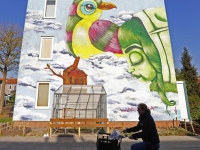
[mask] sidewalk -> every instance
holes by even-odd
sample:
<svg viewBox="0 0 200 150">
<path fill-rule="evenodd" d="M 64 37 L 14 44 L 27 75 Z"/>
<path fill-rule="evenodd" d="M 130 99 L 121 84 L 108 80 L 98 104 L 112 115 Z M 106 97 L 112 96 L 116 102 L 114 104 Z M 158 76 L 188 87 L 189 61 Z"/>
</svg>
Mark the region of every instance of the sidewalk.
<svg viewBox="0 0 200 150">
<path fill-rule="evenodd" d="M 66 137 L 50 137 L 52 138 L 44 137 L 0 137 L 0 150 L 33 150 L 31 149 L 38 150 L 96 150 L 96 136 L 94 135 L 87 135 L 83 136 L 80 138 L 76 135 L 70 135 Z M 160 150 L 200 150 L 200 136 L 160 136 L 161 144 Z M 130 147 L 132 143 L 140 142 L 142 140 L 134 141 L 136 140 L 131 140 L 127 138 L 123 138 L 122 141 L 121 150 L 130 150 Z"/>
</svg>

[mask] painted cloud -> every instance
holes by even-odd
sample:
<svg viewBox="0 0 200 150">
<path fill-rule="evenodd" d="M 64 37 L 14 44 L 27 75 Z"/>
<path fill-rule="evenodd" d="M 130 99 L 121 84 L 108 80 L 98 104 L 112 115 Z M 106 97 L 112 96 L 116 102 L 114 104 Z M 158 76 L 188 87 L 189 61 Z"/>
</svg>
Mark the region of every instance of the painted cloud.
<svg viewBox="0 0 200 150">
<path fill-rule="evenodd" d="M 43 20 L 43 11 L 37 10 L 27 10 L 26 19 L 25 28 L 24 32 L 29 31 L 41 32 L 45 33 L 45 30 L 61 30 L 62 28 L 62 24 L 58 22 L 49 20 Z"/>
</svg>

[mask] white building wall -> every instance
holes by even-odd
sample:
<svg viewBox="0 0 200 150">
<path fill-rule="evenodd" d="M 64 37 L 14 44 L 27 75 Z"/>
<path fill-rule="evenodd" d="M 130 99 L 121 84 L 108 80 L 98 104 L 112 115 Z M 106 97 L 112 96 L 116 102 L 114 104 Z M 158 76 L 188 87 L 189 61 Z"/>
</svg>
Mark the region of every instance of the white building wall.
<svg viewBox="0 0 200 150">
<path fill-rule="evenodd" d="M 37 82 L 52 82 L 51 87 L 49 101 L 52 107 L 53 92 L 62 84 L 62 80 L 57 77 L 51 76 L 51 72 L 49 70 L 45 70 L 46 64 L 57 64 L 56 71 L 62 71 L 63 67 L 67 67 L 68 63 L 64 59 L 66 66 L 59 66 L 57 63 L 58 58 L 61 58 L 63 54 L 60 51 L 66 50 L 65 42 L 64 42 L 66 22 L 68 13 L 69 1 L 63 0 L 57 0 L 56 13 L 55 18 L 44 18 L 43 14 L 44 14 L 46 0 L 29 0 L 28 3 L 25 22 L 23 40 L 20 61 L 18 76 L 18 80 L 16 97 L 14 113 L 13 120 L 27 120 L 44 121 L 48 121 L 51 116 L 51 108 L 42 110 L 35 108 L 36 94 L 37 86 Z M 53 60 L 39 60 L 41 40 L 41 37 L 45 37 L 50 36 L 54 37 L 53 48 Z"/>
<path fill-rule="evenodd" d="M 69 10 L 73 0 L 57 0 L 56 14 L 55 18 L 44 18 L 45 0 L 28 0 L 22 47 L 19 67 L 17 88 L 13 120 L 48 121 L 52 115 L 52 111 L 53 93 L 58 87 L 62 85 L 62 79 L 56 76 L 53 76 L 49 70 L 44 69 L 48 63 L 57 73 L 60 73 L 74 62 L 74 57 L 69 51 L 64 40 L 65 38 L 66 24 Z M 171 120 L 180 115 L 178 97 L 177 93 L 170 92 L 166 93 L 168 98 L 177 101 L 176 107 L 167 107 L 171 115 L 166 112 L 166 105 L 163 104 L 157 92 L 151 92 L 149 89 L 150 83 L 143 83 L 139 81 L 127 71 L 128 65 L 125 58 L 119 58 L 111 53 L 106 53 L 98 56 L 93 56 L 89 59 L 81 59 L 78 66 L 82 70 L 88 74 L 88 85 L 103 85 L 107 93 L 107 109 L 108 118 L 112 121 L 127 121 L 138 120 L 137 105 L 142 102 L 147 104 L 150 109 L 155 120 Z M 130 5 L 130 0 L 124 0 L 123 3 L 119 0 L 108 0 L 117 5 L 117 9 L 103 12 L 101 19 L 105 20 L 109 20 L 113 19 L 113 16 L 118 17 L 122 14 L 122 18 L 127 18 L 127 15 L 149 8 L 156 7 L 164 7 L 164 0 L 154 0 L 150 2 L 146 0 L 132 0 Z M 49 82 L 51 83 L 49 100 L 50 104 L 48 109 L 39 109 L 35 108 L 37 88 L 37 82 Z M 54 37 L 53 44 L 53 53 L 52 60 L 39 60 L 41 37 L 45 37 L 47 36 Z"/>
</svg>

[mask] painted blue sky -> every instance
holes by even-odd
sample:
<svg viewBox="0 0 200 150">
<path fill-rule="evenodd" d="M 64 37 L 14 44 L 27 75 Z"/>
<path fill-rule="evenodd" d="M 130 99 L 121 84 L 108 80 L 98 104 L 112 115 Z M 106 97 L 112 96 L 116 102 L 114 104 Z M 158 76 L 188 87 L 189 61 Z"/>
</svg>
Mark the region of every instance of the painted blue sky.
<svg viewBox="0 0 200 150">
<path fill-rule="evenodd" d="M 199 17 L 200 11 L 199 7 L 200 5 L 200 1 L 198 0 L 191 0 L 193 1 L 185 0 L 164 0 L 166 8 L 168 20 L 170 34 L 173 53 L 176 68 L 181 68 L 181 62 L 180 64 L 181 55 L 182 51 L 183 53 L 183 47 L 187 47 L 191 56 L 193 57 L 192 64 L 196 66 L 198 69 L 200 75 L 200 62 L 199 58 L 200 54 L 200 21 Z M 0 11 L 1 16 L 0 19 L 0 23 L 5 22 L 13 22 L 18 24 L 22 27 L 24 26 L 25 16 L 27 4 L 27 0 L 1 0 Z"/>
</svg>

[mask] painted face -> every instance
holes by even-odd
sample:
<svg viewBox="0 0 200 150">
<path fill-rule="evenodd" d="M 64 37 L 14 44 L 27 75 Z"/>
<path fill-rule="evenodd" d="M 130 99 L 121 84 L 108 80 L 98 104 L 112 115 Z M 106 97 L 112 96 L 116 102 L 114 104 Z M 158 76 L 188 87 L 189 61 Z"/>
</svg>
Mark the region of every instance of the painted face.
<svg viewBox="0 0 200 150">
<path fill-rule="evenodd" d="M 135 48 L 131 49 L 127 49 L 123 52 L 127 61 L 129 65 L 129 67 L 128 72 L 132 74 L 135 77 L 144 82 L 148 82 L 153 80 L 156 76 L 156 72 L 155 70 L 149 61 L 146 55 L 143 50 L 140 49 L 142 48 Z"/>
</svg>

